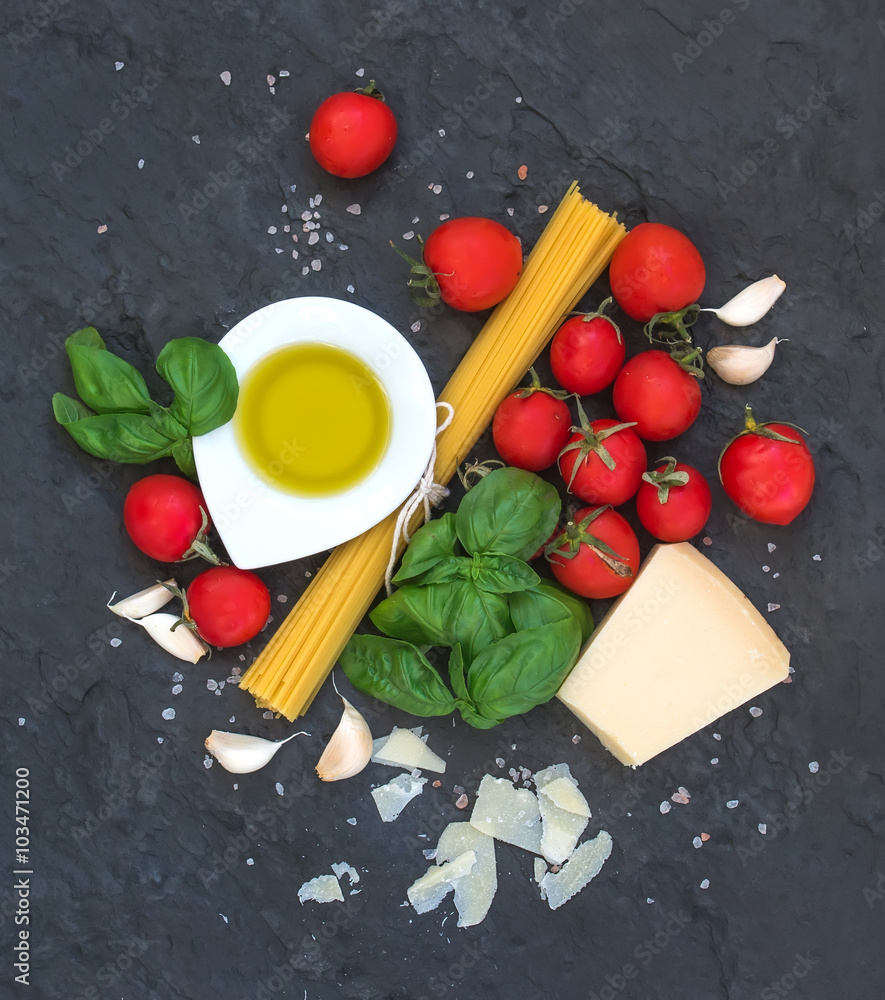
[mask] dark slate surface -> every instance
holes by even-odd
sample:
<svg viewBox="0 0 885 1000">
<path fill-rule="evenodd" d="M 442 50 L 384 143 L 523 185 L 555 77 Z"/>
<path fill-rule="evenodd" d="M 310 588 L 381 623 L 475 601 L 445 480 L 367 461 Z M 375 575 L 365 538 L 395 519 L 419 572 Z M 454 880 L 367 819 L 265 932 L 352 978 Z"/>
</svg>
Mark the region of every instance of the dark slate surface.
<svg viewBox="0 0 885 1000">
<path fill-rule="evenodd" d="M 885 237 L 880 100 L 885 27 L 873 2 L 677 3 L 424 4 L 414 0 L 321 3 L 11 0 L 4 4 L 0 236 L 3 264 L 3 652 L 0 967 L 4 995 L 54 998 L 520 998 L 866 998 L 880 995 L 885 904 L 882 633 L 882 280 Z M 120 505 L 140 470 L 101 463 L 80 452 L 50 418 L 50 392 L 72 386 L 60 344 L 67 331 L 94 322 L 113 349 L 146 370 L 169 337 L 195 333 L 217 341 L 237 320 L 272 300 L 305 293 L 348 297 L 384 315 L 410 338 L 440 388 L 482 321 L 448 312 L 416 322 L 389 239 L 432 228 L 440 214 L 486 214 L 509 224 L 531 246 L 545 222 L 537 204 L 554 204 L 568 178 L 631 225 L 652 218 L 686 230 L 707 259 L 706 305 L 718 305 L 747 282 L 777 270 L 790 289 L 758 329 L 731 332 L 707 316 L 697 327 L 700 344 L 788 337 L 766 379 L 744 390 L 707 379 L 703 412 L 677 452 L 714 476 L 716 456 L 750 400 L 761 417 L 793 420 L 808 430 L 820 481 L 809 509 L 786 529 L 738 521 L 718 485 L 706 551 L 763 609 L 793 651 L 794 681 L 760 697 L 761 718 L 741 708 L 634 773 L 613 761 L 557 702 L 487 733 L 434 720 L 429 742 L 450 761 L 441 789 L 428 789 L 392 827 L 380 824 L 368 788 L 391 775 L 374 766 L 350 782 L 323 787 L 311 769 L 338 718 L 338 701 L 325 690 L 303 724 L 312 735 L 288 745 L 264 771 L 239 779 L 203 764 L 202 740 L 213 726 L 281 738 L 292 727 L 264 717 L 232 684 L 216 696 L 205 685 L 243 664 L 233 650 L 191 669 L 153 649 L 141 633 L 104 610 L 110 592 L 139 590 L 160 571 L 124 537 Z M 484 925 L 459 932 L 449 904 L 422 918 L 402 905 L 407 885 L 427 867 L 420 851 L 454 818 L 455 783 L 472 792 L 499 755 L 508 767 L 568 761 L 616 847 L 599 880 L 555 914 L 536 898 L 528 855 L 499 847 L 500 892 Z M 402 127 L 392 161 L 371 178 L 346 183 L 321 174 L 303 141 L 313 107 L 330 92 L 359 84 L 358 69 L 384 86 Z M 16 768 L 29 769 L 31 790 L 31 986 L 14 984 L 13 792 Z M 343 859 L 361 870 L 360 892 L 341 906 L 298 905 L 298 886 Z M 278 622 L 322 557 L 267 570 Z M 324 239 L 293 262 L 283 223 L 298 231 L 309 197 L 320 193 Z M 365 705 L 376 732 L 408 717 Z M 693 797 L 663 816 L 658 805 L 682 784 Z M 641 348 L 637 326 L 626 324 L 632 352 Z M 180 666 L 184 691 L 170 690 Z"/>
</svg>

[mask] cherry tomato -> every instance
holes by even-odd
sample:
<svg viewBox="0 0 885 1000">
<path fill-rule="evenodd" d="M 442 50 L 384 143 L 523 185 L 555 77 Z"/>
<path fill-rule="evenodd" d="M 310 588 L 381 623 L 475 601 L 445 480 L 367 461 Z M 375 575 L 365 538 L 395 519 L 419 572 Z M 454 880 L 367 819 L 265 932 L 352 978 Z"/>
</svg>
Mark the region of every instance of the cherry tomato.
<svg viewBox="0 0 885 1000">
<path fill-rule="evenodd" d="M 598 508 L 587 507 L 578 511 L 569 523 L 558 547 L 548 554 L 554 576 L 563 585 L 573 592 L 587 598 L 602 599 L 617 596 L 628 589 L 638 572 L 640 557 L 637 537 L 628 522 L 618 513 L 606 507 Z"/>
<path fill-rule="evenodd" d="M 574 433 L 569 439 L 559 458 L 559 469 L 571 493 L 590 504 L 618 506 L 631 498 L 638 491 L 647 463 L 646 449 L 631 427 L 613 419 L 604 418 L 593 421 Z"/>
<path fill-rule="evenodd" d="M 701 404 L 701 390 L 696 377 L 690 374 L 663 350 L 649 350 L 636 355 L 627 362 L 615 380 L 613 392 L 613 404 L 618 417 L 623 421 L 636 423 L 635 431 L 642 439 L 654 441 L 668 440 L 684 432 L 696 420 Z"/>
<path fill-rule="evenodd" d="M 645 473 L 636 496 L 637 514 L 641 523 L 653 535 L 663 542 L 681 542 L 692 538 L 704 527 L 710 514 L 712 503 L 711 490 L 705 478 L 697 469 L 668 457 L 662 460 L 653 473 Z"/>
<path fill-rule="evenodd" d="M 337 93 L 326 99 L 316 111 L 310 124 L 309 141 L 311 152 L 320 166 L 333 175 L 345 178 L 361 177 L 375 170 L 388 158 L 394 147 L 397 136 L 397 125 L 394 115 L 372 83 L 365 90 Z"/>
<path fill-rule="evenodd" d="M 517 390 L 506 397 L 496 411 L 492 426 L 494 444 L 499 454 L 506 464 L 534 472 L 543 470 L 554 464 L 569 435 L 571 424 L 571 415 L 566 403 L 548 390 L 541 387 L 536 375 L 532 369 L 533 386 Z"/>
<path fill-rule="evenodd" d="M 464 311 L 480 311 L 494 306 L 506 297 L 514 287 L 522 270 L 522 248 L 516 237 L 504 226 L 493 220 L 477 217 L 462 217 L 446 221 L 436 229 L 424 243 L 423 254 L 424 263 L 436 279 L 442 300 L 454 308 Z"/>
<path fill-rule="evenodd" d="M 196 625 L 198 633 L 207 643 L 219 647 L 235 646 L 245 642 L 257 635 L 267 622 L 271 605 L 268 588 L 254 573 L 231 566 L 220 566 L 208 569 L 195 578 L 187 590 L 187 602 L 190 615 Z"/>
<path fill-rule="evenodd" d="M 772 422 L 758 423 L 753 419 L 751 409 L 746 406 L 746 429 L 728 444 L 720 457 L 719 466 L 720 479 L 727 495 L 749 517 L 764 523 L 785 525 L 791 522 L 807 505 L 813 492 L 815 473 L 813 458 L 801 433 L 790 425 Z"/>
<path fill-rule="evenodd" d="M 637 321 L 646 322 L 658 313 L 678 311 L 698 301 L 705 284 L 705 268 L 700 253 L 686 236 L 667 225 L 648 222 L 637 226 L 627 234 L 615 250 L 609 269 L 610 284 L 615 299 L 624 312 Z"/>
<path fill-rule="evenodd" d="M 123 514 L 125 527 L 133 543 L 148 556 L 162 562 L 173 562 L 197 552 L 214 562 L 219 562 L 204 543 L 209 526 L 208 515 L 204 526 L 204 513 L 207 508 L 201 491 L 191 482 L 179 476 L 164 474 L 156 474 L 141 479 L 131 487 L 124 502 Z"/>
<path fill-rule="evenodd" d="M 561 326 L 552 340 L 550 352 L 551 367 L 555 378 L 563 388 L 580 395 L 589 395 L 600 391 L 613 381 L 623 364 L 625 356 L 625 344 L 618 326 L 603 313 L 612 301 L 610 297 L 602 303 L 597 313 L 574 317 Z"/>
</svg>

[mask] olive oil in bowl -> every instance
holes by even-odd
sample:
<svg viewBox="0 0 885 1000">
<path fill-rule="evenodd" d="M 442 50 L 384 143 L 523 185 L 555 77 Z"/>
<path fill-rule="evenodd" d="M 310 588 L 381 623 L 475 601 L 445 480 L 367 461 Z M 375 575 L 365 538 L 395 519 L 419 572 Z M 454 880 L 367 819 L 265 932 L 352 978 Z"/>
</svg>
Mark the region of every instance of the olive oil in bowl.
<svg viewBox="0 0 885 1000">
<path fill-rule="evenodd" d="M 289 345 L 273 352 L 256 363 L 244 378 L 233 423 L 237 441 L 249 465 L 266 483 L 281 491 L 303 497 L 325 497 L 343 492 L 359 484 L 377 467 L 389 443 L 391 427 L 391 406 L 381 382 L 359 358 L 340 347 L 312 342 Z"/>
</svg>

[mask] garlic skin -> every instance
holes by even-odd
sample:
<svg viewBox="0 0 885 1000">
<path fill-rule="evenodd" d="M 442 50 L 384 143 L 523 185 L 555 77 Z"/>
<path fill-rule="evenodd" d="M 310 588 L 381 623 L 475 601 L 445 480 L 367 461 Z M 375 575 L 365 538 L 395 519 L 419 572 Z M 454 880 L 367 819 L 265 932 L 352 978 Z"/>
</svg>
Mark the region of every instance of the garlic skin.
<svg viewBox="0 0 885 1000">
<path fill-rule="evenodd" d="M 344 705 L 342 716 L 338 725 L 316 766 L 317 775 L 324 781 L 335 781 L 350 777 L 362 771 L 367 765 L 373 753 L 372 735 L 364 717 L 347 699 L 339 695 Z"/>
<path fill-rule="evenodd" d="M 771 275 L 748 286 L 718 309 L 705 308 L 700 311 L 712 312 L 723 322 L 732 326 L 745 327 L 755 324 L 769 311 L 786 288 L 786 283 L 776 275 Z"/>
<path fill-rule="evenodd" d="M 209 652 L 209 648 L 192 628 L 183 623 L 173 630 L 173 626 L 182 621 L 179 615 L 160 612 L 139 619 L 127 616 L 129 620 L 143 627 L 154 640 L 168 652 L 180 659 L 195 663 Z"/>
<path fill-rule="evenodd" d="M 265 766 L 271 760 L 282 745 L 297 736 L 310 734 L 299 732 L 281 741 L 271 741 L 258 737 L 215 730 L 212 730 L 205 741 L 206 750 L 229 772 L 238 774 L 254 772 Z"/>
<path fill-rule="evenodd" d="M 169 588 L 178 588 L 174 578 L 153 585 L 113 604 L 109 603 L 116 597 L 116 590 L 107 605 L 108 609 L 119 616 L 131 619 L 140 619 L 160 610 L 173 599 L 174 595 Z"/>
<path fill-rule="evenodd" d="M 732 385 L 745 385 L 756 381 L 767 371 L 773 360 L 777 344 L 784 341 L 774 337 L 766 346 L 754 347 L 742 345 L 729 345 L 712 348 L 706 352 L 706 361 L 722 380 Z"/>
</svg>

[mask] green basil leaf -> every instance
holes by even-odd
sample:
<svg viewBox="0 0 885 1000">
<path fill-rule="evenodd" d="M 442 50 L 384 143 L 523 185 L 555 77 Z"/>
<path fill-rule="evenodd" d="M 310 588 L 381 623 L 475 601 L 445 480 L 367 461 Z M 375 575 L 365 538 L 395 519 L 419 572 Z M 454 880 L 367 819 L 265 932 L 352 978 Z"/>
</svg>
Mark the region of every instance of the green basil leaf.
<svg viewBox="0 0 885 1000">
<path fill-rule="evenodd" d="M 179 469 L 187 476 L 193 479 L 197 479 L 197 473 L 193 451 L 192 439 L 187 437 L 182 440 L 176 441 L 173 445 L 171 454 Z"/>
<path fill-rule="evenodd" d="M 171 441 L 178 441 L 188 437 L 187 430 L 181 423 L 172 416 L 169 410 L 150 400 L 149 405 L 149 415 L 152 423 L 159 433 Z"/>
<path fill-rule="evenodd" d="M 174 389 L 175 397 L 170 408 L 172 415 L 194 436 L 205 434 L 229 421 L 235 412 L 238 394 L 238 385 L 235 370 L 230 360 L 220 347 L 199 338 L 186 337 L 173 340 L 166 344 L 157 359 L 157 372 Z"/>
<path fill-rule="evenodd" d="M 509 607 L 514 626 L 517 631 L 538 627 L 572 617 L 577 621 L 581 630 L 581 642 L 585 643 L 592 633 L 594 628 L 593 618 L 589 606 L 583 600 L 552 581 L 543 580 L 532 588 L 511 595 L 509 602 Z"/>
<path fill-rule="evenodd" d="M 65 344 L 78 394 L 86 405 L 101 414 L 126 412 L 147 413 L 150 399 L 143 377 L 132 365 L 108 351 L 95 330 L 87 328 L 67 338 Z M 95 342 L 96 337 L 100 345 Z"/>
<path fill-rule="evenodd" d="M 460 644 L 456 644 L 451 651 L 448 664 L 449 678 L 457 700 L 463 701 L 468 705 L 473 704 L 466 686 L 464 658 Z"/>
<path fill-rule="evenodd" d="M 66 405 L 60 402 L 55 415 L 81 448 L 96 457 L 128 464 L 142 464 L 170 455 L 174 444 L 159 433 L 148 416 L 132 413 L 87 415 L 74 419 L 59 419 L 59 411 L 64 405 L 66 418 L 70 413 Z"/>
<path fill-rule="evenodd" d="M 66 340 L 66 346 L 71 345 L 94 347 L 102 350 L 106 350 L 106 345 L 96 329 L 93 327 L 87 327 L 79 330 L 70 335 Z"/>
<path fill-rule="evenodd" d="M 443 609 L 442 622 L 446 635 L 445 644 L 451 646 L 461 643 L 465 660 L 472 661 L 479 652 L 491 643 L 513 631 L 507 600 L 500 595 L 480 590 L 473 581 L 463 580 L 449 585 L 449 596 Z"/>
<path fill-rule="evenodd" d="M 347 677 L 356 688 L 389 704 L 415 715 L 425 717 L 447 715 L 454 711 L 456 702 L 437 671 L 420 651 L 411 644 L 390 638 L 358 634 L 351 637 L 341 654 L 340 663 Z"/>
<path fill-rule="evenodd" d="M 420 577 L 420 586 L 426 586 L 450 583 L 463 579 L 471 579 L 474 562 L 469 557 L 461 556 L 444 556 Z"/>
<path fill-rule="evenodd" d="M 551 535 L 559 519 L 561 504 L 557 491 L 553 486 L 532 473 L 519 469 L 507 467 L 493 470 L 466 494 L 456 513 L 457 536 L 468 552 L 508 555 L 523 559 L 529 559 Z"/>
<path fill-rule="evenodd" d="M 553 697 L 577 659 L 581 641 L 580 628 L 573 618 L 509 635 L 490 645 L 473 660 L 467 675 L 468 690 L 479 714 L 485 718 L 499 720 L 523 713 Z"/>
<path fill-rule="evenodd" d="M 461 703 L 459 702 L 457 706 L 464 721 L 474 728 L 483 729 L 489 729 L 499 724 L 502 720 L 487 718 L 481 715 L 472 708 L 470 703 Z"/>
<path fill-rule="evenodd" d="M 402 560 L 400 568 L 393 578 L 393 582 L 399 585 L 409 582 L 414 584 L 423 582 L 422 576 L 444 557 L 456 555 L 457 539 L 454 513 L 446 513 L 441 517 L 427 522 L 413 534 Z"/>
<path fill-rule="evenodd" d="M 58 423 L 64 426 L 91 416 L 96 415 L 79 401 L 57 391 L 52 398 L 53 413 Z"/>
<path fill-rule="evenodd" d="M 474 565 L 473 578 L 480 589 L 491 593 L 508 594 L 526 590 L 540 583 L 540 576 L 524 561 L 511 556 L 482 554 L 474 557 Z"/>
<path fill-rule="evenodd" d="M 451 645 L 446 624 L 446 607 L 458 583 L 428 586 L 418 586 L 408 585 L 398 590 L 375 607 L 369 614 L 370 619 L 378 629 L 393 637 L 420 645 Z"/>
</svg>

